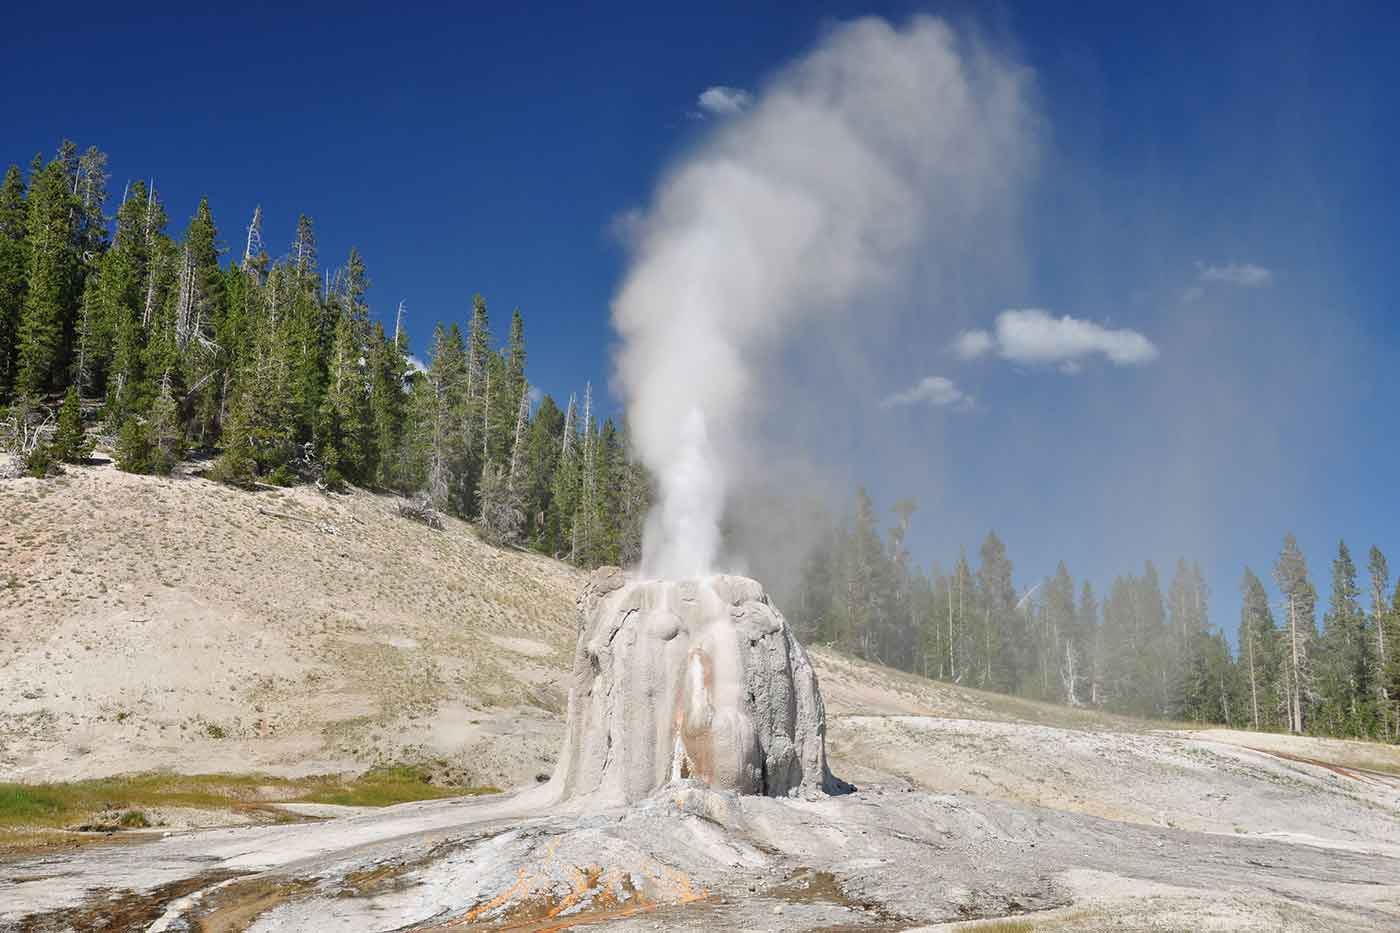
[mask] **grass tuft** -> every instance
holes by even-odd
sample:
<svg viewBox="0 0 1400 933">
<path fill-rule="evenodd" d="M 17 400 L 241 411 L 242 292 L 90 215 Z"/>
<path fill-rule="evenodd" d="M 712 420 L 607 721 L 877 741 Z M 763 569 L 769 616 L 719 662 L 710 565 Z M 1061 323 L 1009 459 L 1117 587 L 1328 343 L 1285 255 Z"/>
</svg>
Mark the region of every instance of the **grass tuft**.
<svg viewBox="0 0 1400 933">
<path fill-rule="evenodd" d="M 405 766 L 386 766 L 372 769 L 350 783 L 341 783 L 325 778 L 325 785 L 314 789 L 298 800 L 302 802 L 320 803 L 350 806 L 384 806 L 418 800 L 499 793 L 496 787 L 447 787 L 430 784 L 426 775 L 417 769 Z"/>
</svg>

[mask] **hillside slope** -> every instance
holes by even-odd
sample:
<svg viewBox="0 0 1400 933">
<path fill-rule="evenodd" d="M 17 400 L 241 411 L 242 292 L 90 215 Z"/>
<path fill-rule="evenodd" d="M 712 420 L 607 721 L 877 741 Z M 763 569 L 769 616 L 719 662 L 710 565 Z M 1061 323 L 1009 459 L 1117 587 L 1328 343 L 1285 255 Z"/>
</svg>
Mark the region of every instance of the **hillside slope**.
<svg viewBox="0 0 1400 933">
<path fill-rule="evenodd" d="M 560 678 L 571 654 L 578 571 L 556 560 L 486 546 L 459 520 L 436 532 L 397 514 L 397 498 L 360 492 L 328 497 L 309 487 L 249 493 L 192 477 L 155 478 L 98 467 L 70 467 L 60 479 L 0 481 L 0 741 L 0 780 L 58 780 L 139 770 L 315 772 L 361 769 L 376 762 L 447 759 L 461 780 L 505 786 L 531 779 L 552 762 L 566 691 Z"/>
</svg>

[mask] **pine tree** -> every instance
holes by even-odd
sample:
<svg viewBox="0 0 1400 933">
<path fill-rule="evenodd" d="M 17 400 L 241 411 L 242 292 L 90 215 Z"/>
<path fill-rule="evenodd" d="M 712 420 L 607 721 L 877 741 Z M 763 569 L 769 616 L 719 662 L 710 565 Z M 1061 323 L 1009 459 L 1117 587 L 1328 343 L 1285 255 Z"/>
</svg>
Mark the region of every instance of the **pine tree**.
<svg viewBox="0 0 1400 933">
<path fill-rule="evenodd" d="M 1084 642 L 1087 689 L 1086 701 L 1096 707 L 1102 705 L 1102 686 L 1105 658 L 1102 626 L 1099 621 L 1099 604 L 1091 583 L 1086 579 L 1082 584 L 1077 614 L 1079 629 Z"/>
<path fill-rule="evenodd" d="M 408 367 L 406 356 L 406 335 L 399 341 L 387 340 L 381 322 L 375 322 L 371 331 L 368 358 L 370 381 L 370 406 L 373 429 L 376 470 L 373 480 L 382 487 L 402 488 L 401 478 L 404 472 L 402 450 L 406 401 L 404 382 Z"/>
<path fill-rule="evenodd" d="M 486 409 L 491 347 L 489 316 L 485 300 L 479 293 L 472 298 L 473 309 L 468 325 L 465 351 L 466 357 L 466 395 L 463 413 L 465 441 L 469 457 L 474 461 L 468 464 L 469 474 L 464 478 L 469 488 L 474 488 L 483 457 L 477 459 L 485 442 L 481 434 L 482 425 L 489 422 L 489 413 Z"/>
<path fill-rule="evenodd" d="M 793 608 L 794 613 L 793 622 L 802 639 L 809 643 L 833 643 L 835 636 L 834 629 L 835 596 L 838 589 L 836 567 L 836 528 L 829 511 L 818 503 L 815 521 L 820 530 L 815 535 L 815 543 L 804 559 L 801 567 L 799 597 Z"/>
<path fill-rule="evenodd" d="M 231 420 L 224 432 L 225 451 L 221 459 L 219 477 L 229 483 L 248 484 L 257 476 L 267 475 L 286 468 L 294 453 L 295 422 L 291 380 L 287 360 L 279 347 L 285 335 L 286 319 L 278 321 L 269 314 L 255 319 L 256 333 L 252 350 L 241 361 L 235 384 Z"/>
<path fill-rule="evenodd" d="M 178 407 L 173 396 L 170 378 L 164 377 L 152 407 L 148 424 L 151 447 L 151 472 L 160 475 L 169 475 L 185 454 L 186 439 L 179 417 Z"/>
<path fill-rule="evenodd" d="M 111 339 L 110 349 L 100 344 L 92 349 L 96 385 L 105 384 L 106 414 L 111 423 L 122 423 L 128 415 L 144 410 L 155 390 L 146 377 L 147 347 L 160 278 L 157 267 L 163 246 L 166 214 L 153 189 L 138 180 L 129 187 L 127 197 L 117 212 L 117 228 L 113 248 L 104 255 L 97 272 L 99 329 L 104 338 Z"/>
<path fill-rule="evenodd" d="M 578 436 L 576 399 L 571 394 L 560 435 L 558 464 L 552 481 L 549 522 L 551 528 L 552 550 L 557 557 L 565 554 L 576 555 L 577 537 L 575 533 L 575 521 L 582 490 L 581 454 Z"/>
<path fill-rule="evenodd" d="M 968 642 L 968 628 L 966 611 L 971 581 L 971 572 L 964 547 L 959 547 L 959 556 L 954 568 L 954 581 L 949 585 L 948 618 L 948 646 L 949 677 L 955 682 L 961 682 L 962 677 L 966 675 L 972 656 L 972 650 Z"/>
<path fill-rule="evenodd" d="M 977 574 L 977 587 L 982 617 L 980 621 L 983 656 L 979 682 L 995 689 L 1010 691 L 1020 682 L 1022 673 L 1031 665 L 1024 663 L 1031 649 L 1023 618 L 1015 609 L 1016 600 L 1011 563 L 1007 557 L 1005 545 L 992 530 L 984 540 L 979 552 L 980 564 Z"/>
<path fill-rule="evenodd" d="M 911 566 L 911 556 L 906 544 L 913 515 L 917 512 L 918 504 L 914 499 L 906 497 L 897 501 L 891 509 L 896 519 L 889 531 L 890 542 L 887 569 L 887 585 L 885 589 L 880 623 L 876 630 L 879 654 L 891 665 L 905 669 L 910 669 L 917 664 L 919 628 L 915 617 L 914 596 L 916 574 Z"/>
<path fill-rule="evenodd" d="M 316 242 L 312 220 L 300 214 L 288 262 L 289 267 L 285 283 L 270 284 L 273 305 L 279 315 L 288 317 L 288 360 L 292 381 L 294 405 L 296 412 L 296 440 L 303 442 L 313 440 L 326 384 L 326 371 L 334 336 L 335 314 L 320 299 Z"/>
<path fill-rule="evenodd" d="M 119 431 L 114 453 L 116 467 L 125 472 L 143 474 L 150 472 L 151 446 L 148 428 L 139 418 L 133 415 L 126 418 Z"/>
<path fill-rule="evenodd" d="M 486 359 L 486 379 L 481 396 L 482 408 L 481 436 L 483 440 L 481 459 L 483 463 L 509 464 L 516 420 L 521 396 L 512 390 L 507 360 L 499 353 L 489 350 Z"/>
<path fill-rule="evenodd" d="M 426 390 L 418 394 L 419 412 L 417 419 L 420 430 L 419 444 L 423 451 L 429 500 L 438 508 L 448 508 L 454 501 L 454 494 L 466 455 L 464 433 L 461 428 L 466 391 L 466 360 L 460 332 L 455 325 L 448 329 L 439 324 L 435 331 L 426 378 Z"/>
<path fill-rule="evenodd" d="M 1391 653 L 1395 650 L 1395 636 L 1392 630 L 1392 617 L 1386 604 L 1386 591 L 1389 585 L 1389 569 L 1385 555 L 1374 545 L 1370 548 L 1368 565 L 1372 611 L 1371 618 L 1371 632 L 1375 640 L 1374 649 L 1370 656 L 1372 666 L 1370 677 L 1375 690 L 1377 711 L 1381 734 L 1386 737 L 1394 737 L 1397 719 L 1391 700 L 1391 693 L 1387 675 Z"/>
<path fill-rule="evenodd" d="M 179 420 L 178 406 L 173 397 L 169 376 L 163 376 L 149 418 L 144 421 L 134 416 L 127 418 L 120 431 L 115 456 L 117 468 L 127 472 L 166 475 L 172 472 L 184 453 L 185 439 Z"/>
<path fill-rule="evenodd" d="M 26 231 L 29 259 L 26 290 L 18 330 L 17 392 L 35 397 L 45 395 L 66 370 L 66 334 L 75 319 L 78 276 L 77 258 L 74 251 L 74 205 L 64 161 L 56 159 L 32 176 L 27 201 Z"/>
<path fill-rule="evenodd" d="M 1211 635 L 1206 609 L 1207 596 L 1199 568 L 1179 558 L 1169 590 L 1168 604 L 1170 644 L 1164 646 L 1164 653 L 1170 660 L 1175 680 L 1169 699 L 1169 705 L 1177 716 L 1198 721 L 1209 720 L 1219 713 L 1222 705 L 1216 668 L 1218 643 Z"/>
<path fill-rule="evenodd" d="M 4 404 L 13 393 L 16 376 L 19 325 L 24 302 L 29 264 L 24 180 L 18 166 L 10 165 L 0 186 L 0 404 Z"/>
<path fill-rule="evenodd" d="M 141 365 L 144 383 L 134 388 L 139 400 L 134 404 L 137 410 L 147 410 L 166 385 L 172 396 L 184 390 L 184 358 L 179 344 L 178 321 L 181 304 L 188 301 L 190 274 L 185 250 L 166 236 L 153 237 L 146 296 L 143 301 L 142 324 L 145 334 Z"/>
<path fill-rule="evenodd" d="M 1281 637 L 1281 677 L 1288 729 L 1292 732 L 1302 732 L 1311 722 L 1312 706 L 1315 696 L 1311 653 L 1315 629 L 1315 615 L 1316 595 L 1308 576 L 1306 561 L 1293 535 L 1289 533 L 1274 568 L 1274 578 L 1285 598 L 1285 615 Z"/>
<path fill-rule="evenodd" d="M 55 433 L 51 442 L 52 455 L 58 460 L 69 463 L 80 463 L 90 456 L 94 446 L 92 440 L 87 438 L 82 423 L 78 393 L 75 387 L 69 387 L 60 408 Z"/>
<path fill-rule="evenodd" d="M 356 323 L 349 312 L 342 314 L 337 323 L 335 340 L 329 362 L 326 393 L 323 401 L 318 436 L 321 457 L 329 473 L 336 472 L 326 480 L 334 487 L 342 478 L 354 482 L 364 482 L 370 454 L 366 444 L 369 428 L 368 405 L 364 376 L 360 363 L 364 349 L 355 341 Z"/>
<path fill-rule="evenodd" d="M 560 442 L 563 429 L 564 415 L 550 395 L 544 395 L 527 429 L 522 492 L 533 544 L 536 549 L 551 554 L 557 550 L 557 543 L 550 531 L 549 517 L 553 490 L 553 481 L 561 453 Z"/>
<path fill-rule="evenodd" d="M 1323 698 L 1322 716 L 1331 733 L 1366 734 L 1370 731 L 1373 715 L 1370 678 L 1371 666 L 1369 656 L 1370 642 L 1366 628 L 1366 616 L 1361 607 L 1355 567 L 1348 549 L 1342 540 L 1333 564 L 1329 609 L 1324 616 L 1324 632 L 1319 646 L 1320 662 L 1320 685 Z"/>
<path fill-rule="evenodd" d="M 592 533 L 585 566 L 598 566 L 619 563 L 617 552 L 617 529 L 616 520 L 620 510 L 618 506 L 621 451 L 615 426 L 609 418 L 598 430 L 594 442 L 594 487 L 591 506 Z"/>
<path fill-rule="evenodd" d="M 1251 727 L 1256 730 L 1272 728 L 1276 722 L 1274 711 L 1278 705 L 1278 659 L 1279 634 L 1276 628 L 1267 594 L 1261 581 L 1249 568 L 1245 568 L 1242 584 L 1242 600 L 1239 633 L 1239 661 L 1246 689 Z"/>
<path fill-rule="evenodd" d="M 182 376 L 190 397 L 186 402 L 193 414 L 194 433 L 203 441 L 208 441 L 217 428 L 224 400 L 220 397 L 222 366 L 227 362 L 224 346 L 232 342 L 227 330 L 227 308 L 225 279 L 219 263 L 221 249 L 217 231 L 207 198 L 202 198 L 187 228 L 183 245 L 183 267 L 175 314 L 176 344 L 183 366 Z"/>
<path fill-rule="evenodd" d="M 1103 608 L 1103 636 L 1104 646 L 1103 683 L 1105 703 L 1121 711 L 1140 716 L 1161 716 L 1168 712 L 1170 677 L 1161 662 L 1163 643 L 1169 640 L 1166 629 L 1160 591 L 1155 567 L 1150 561 L 1145 564 L 1143 577 L 1129 576 L 1114 579 Z"/>
<path fill-rule="evenodd" d="M 873 504 L 865 489 L 861 487 L 856 490 L 853 524 L 849 534 L 845 536 L 839 588 L 836 595 L 836 644 L 844 650 L 880 662 L 876 633 L 878 598 L 884 587 L 884 550 L 878 534 Z"/>
<path fill-rule="evenodd" d="M 618 562 L 624 567 L 635 567 L 641 562 L 646 517 L 651 508 L 654 498 L 651 480 L 644 466 L 632 453 L 625 438 L 622 444 L 622 461 L 618 480 L 617 533 Z"/>
</svg>

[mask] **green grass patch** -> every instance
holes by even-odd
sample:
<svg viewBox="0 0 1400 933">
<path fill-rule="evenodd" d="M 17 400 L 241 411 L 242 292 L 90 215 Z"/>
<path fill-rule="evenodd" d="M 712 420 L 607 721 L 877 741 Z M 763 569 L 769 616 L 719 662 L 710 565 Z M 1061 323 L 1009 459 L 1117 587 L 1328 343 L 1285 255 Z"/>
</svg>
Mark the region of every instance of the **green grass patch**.
<svg viewBox="0 0 1400 933">
<path fill-rule="evenodd" d="M 152 826 L 152 808 L 173 807 L 212 810 L 266 810 L 269 804 L 295 802 L 340 804 L 350 806 L 385 806 L 409 801 L 497 793 L 494 787 L 456 787 L 431 784 L 422 770 L 405 766 L 378 767 L 351 779 L 330 774 L 292 779 L 253 774 L 182 775 L 169 773 L 146 773 L 83 781 L 40 784 L 0 783 L 0 848 L 23 833 L 88 826 L 112 830 Z"/>
<path fill-rule="evenodd" d="M 315 779 L 324 783 L 298 798 L 298 802 L 322 803 L 349 806 L 384 806 L 418 800 L 498 793 L 499 789 L 492 787 L 449 787 L 430 784 L 422 771 L 406 766 L 390 766 L 372 769 L 351 782 L 344 783 L 334 779 Z"/>
<path fill-rule="evenodd" d="M 30 824 L 43 825 L 65 810 L 67 805 L 64 796 L 43 786 L 29 786 L 17 784 L 0 784 L 0 825 Z"/>
</svg>

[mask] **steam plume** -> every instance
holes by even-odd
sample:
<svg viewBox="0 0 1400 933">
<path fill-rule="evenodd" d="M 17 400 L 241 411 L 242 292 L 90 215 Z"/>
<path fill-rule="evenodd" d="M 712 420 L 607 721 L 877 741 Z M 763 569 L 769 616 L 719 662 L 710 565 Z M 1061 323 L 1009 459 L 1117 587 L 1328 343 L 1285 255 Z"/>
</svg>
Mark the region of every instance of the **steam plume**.
<svg viewBox="0 0 1400 933">
<path fill-rule="evenodd" d="M 686 577 L 713 572 L 721 558 L 721 523 L 727 497 L 743 479 L 744 451 L 753 447 L 756 417 L 763 409 L 774 358 L 817 320 L 860 324 L 854 298 L 905 278 L 933 235 L 956 236 L 960 225 L 972 225 L 984 200 L 1005 189 L 1007 178 L 1024 159 L 1028 122 L 1025 73 L 959 36 L 942 21 L 920 16 L 901 29 L 874 18 L 837 27 L 808 54 L 778 73 L 747 110 L 727 121 L 665 179 L 636 225 L 630 269 L 613 303 L 614 326 L 622 339 L 616 370 L 637 452 L 659 481 L 659 501 L 646 526 L 642 572 L 647 576 Z"/>
</svg>

